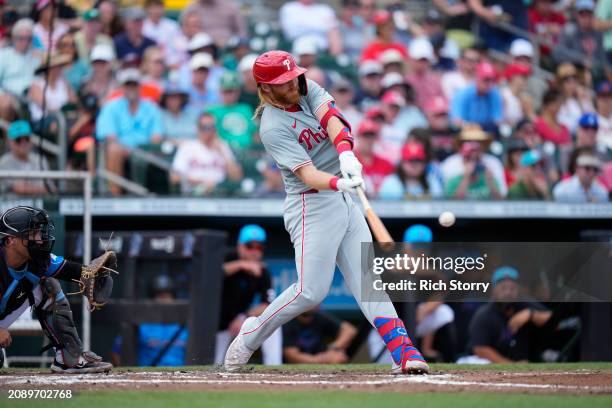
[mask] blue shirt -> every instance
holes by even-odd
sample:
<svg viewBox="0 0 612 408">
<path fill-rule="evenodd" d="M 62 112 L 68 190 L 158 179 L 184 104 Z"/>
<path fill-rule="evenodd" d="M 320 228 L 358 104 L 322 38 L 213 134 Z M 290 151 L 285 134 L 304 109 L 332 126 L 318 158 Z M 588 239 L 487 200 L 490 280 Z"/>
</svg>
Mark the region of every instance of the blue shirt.
<svg viewBox="0 0 612 408">
<path fill-rule="evenodd" d="M 139 325 L 138 366 L 150 366 L 153 362 L 153 360 L 172 338 L 179 329 L 180 324 L 151 324 L 148 323 Z M 188 335 L 188 329 L 184 327 L 180 334 L 173 344 L 167 351 L 159 362 L 158 366 L 180 366 L 185 364 L 185 358 Z"/>
<path fill-rule="evenodd" d="M 153 102 L 142 99 L 139 102 L 137 112 L 133 115 L 130 113 L 127 98 L 123 97 L 112 101 L 103 106 L 96 121 L 96 135 L 98 140 L 103 140 L 109 136 L 115 135 L 121 144 L 131 148 L 150 143 L 152 135 L 163 135 L 164 131 L 161 114 L 158 108 Z"/>
<path fill-rule="evenodd" d="M 475 84 L 471 84 L 455 94 L 451 101 L 450 117 L 452 121 L 459 119 L 464 122 L 475 123 L 480 125 L 484 128 L 489 128 L 502 121 L 503 115 L 503 104 L 501 95 L 497 88 L 492 88 L 487 94 L 478 95 Z"/>
<path fill-rule="evenodd" d="M 144 53 L 147 48 L 151 46 L 155 46 L 156 42 L 151 39 L 147 37 L 143 37 L 142 43 L 138 46 L 136 46 L 130 42 L 126 34 L 122 33 L 117 36 L 114 41 L 114 44 L 118 59 L 121 60 L 128 58 L 133 58 L 137 61 L 140 62 L 143 58 Z"/>
</svg>

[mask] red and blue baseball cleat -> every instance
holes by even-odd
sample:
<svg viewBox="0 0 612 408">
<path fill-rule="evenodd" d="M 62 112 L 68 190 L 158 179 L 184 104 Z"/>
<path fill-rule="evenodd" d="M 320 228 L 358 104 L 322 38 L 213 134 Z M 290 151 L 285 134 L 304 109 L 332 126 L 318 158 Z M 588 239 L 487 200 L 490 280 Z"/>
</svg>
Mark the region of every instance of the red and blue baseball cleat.
<svg viewBox="0 0 612 408">
<path fill-rule="evenodd" d="M 398 318 L 391 318 L 379 317 L 374 320 L 374 324 L 391 354 L 393 361 L 392 372 L 398 374 L 427 374 L 429 371 L 429 367 L 425 360 L 408 336 L 403 322 Z"/>
</svg>

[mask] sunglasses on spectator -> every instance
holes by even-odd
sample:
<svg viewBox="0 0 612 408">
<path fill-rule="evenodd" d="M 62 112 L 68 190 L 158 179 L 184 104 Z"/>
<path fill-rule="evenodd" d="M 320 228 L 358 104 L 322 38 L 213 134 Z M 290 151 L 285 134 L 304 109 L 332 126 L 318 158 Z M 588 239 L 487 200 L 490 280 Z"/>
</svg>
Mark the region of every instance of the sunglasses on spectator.
<svg viewBox="0 0 612 408">
<path fill-rule="evenodd" d="M 580 126 L 581 128 L 585 130 L 598 131 L 598 127 L 594 126 Z"/>
<path fill-rule="evenodd" d="M 411 159 L 407 160 L 404 160 L 404 162 L 412 164 L 424 164 L 425 162 L 424 160 L 420 159 Z"/>
<path fill-rule="evenodd" d="M 15 139 L 14 138 L 14 142 L 17 144 L 28 143 L 30 142 L 30 137 L 26 136 L 21 136 L 23 137 L 19 137 Z"/>
<path fill-rule="evenodd" d="M 34 36 L 20 36 L 18 35 L 14 37 L 14 40 L 19 41 L 32 41 L 33 37 Z"/>
<path fill-rule="evenodd" d="M 245 243 L 245 247 L 250 250 L 256 250 L 263 251 L 265 247 L 264 244 L 258 241 L 253 241 Z"/>
<path fill-rule="evenodd" d="M 213 124 L 199 124 L 198 127 L 200 130 L 205 131 L 214 131 L 215 129 L 215 125 Z"/>
<path fill-rule="evenodd" d="M 165 64 L 165 61 L 162 59 L 156 59 L 151 61 L 153 62 L 151 63 L 160 64 Z"/>
<path fill-rule="evenodd" d="M 373 132 L 365 132 L 360 134 L 361 137 L 370 138 L 376 138 L 377 136 L 377 134 Z"/>
<path fill-rule="evenodd" d="M 577 76 L 573 75 L 568 75 L 570 76 L 563 77 L 562 80 L 565 81 L 574 80 L 572 81 L 577 81 Z"/>
<path fill-rule="evenodd" d="M 599 173 L 600 169 L 598 167 L 592 166 L 581 166 L 584 170 L 590 172 Z"/>
</svg>

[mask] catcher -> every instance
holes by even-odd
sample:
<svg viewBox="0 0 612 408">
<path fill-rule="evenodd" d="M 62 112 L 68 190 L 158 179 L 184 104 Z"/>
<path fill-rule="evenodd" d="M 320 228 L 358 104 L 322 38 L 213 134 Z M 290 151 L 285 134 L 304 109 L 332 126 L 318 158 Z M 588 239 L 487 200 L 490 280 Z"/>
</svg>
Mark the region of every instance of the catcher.
<svg viewBox="0 0 612 408">
<path fill-rule="evenodd" d="M 103 362 L 101 357 L 90 351 L 84 351 L 74 323 L 69 303 L 62 290 L 58 280 L 79 282 L 80 289 L 88 298 L 93 309 L 103 306 L 108 300 L 112 290 L 113 281 L 111 274 L 116 270 L 116 256 L 111 250 L 97 258 L 88 266 L 66 260 L 51 253 L 55 242 L 53 222 L 44 210 L 26 206 L 17 206 L 6 211 L 0 217 L 0 360 L 3 356 L 2 349 L 11 345 L 11 338 L 8 328 L 28 307 L 32 306 L 45 334 L 50 339 L 50 347 L 55 348 L 55 357 L 50 369 L 55 373 L 78 374 L 108 372 L 112 367 L 111 363 Z"/>
</svg>

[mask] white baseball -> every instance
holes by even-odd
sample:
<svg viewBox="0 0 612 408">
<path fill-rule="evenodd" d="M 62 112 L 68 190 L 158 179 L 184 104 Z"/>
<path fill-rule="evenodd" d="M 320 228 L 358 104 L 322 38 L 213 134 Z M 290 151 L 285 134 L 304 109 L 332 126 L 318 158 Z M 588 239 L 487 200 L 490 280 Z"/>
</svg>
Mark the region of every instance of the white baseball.
<svg viewBox="0 0 612 408">
<path fill-rule="evenodd" d="M 438 219 L 440 224 L 444 227 L 450 227 L 455 224 L 456 219 L 455 215 L 451 212 L 450 211 L 446 211 L 442 213 L 441 213 Z"/>
</svg>

